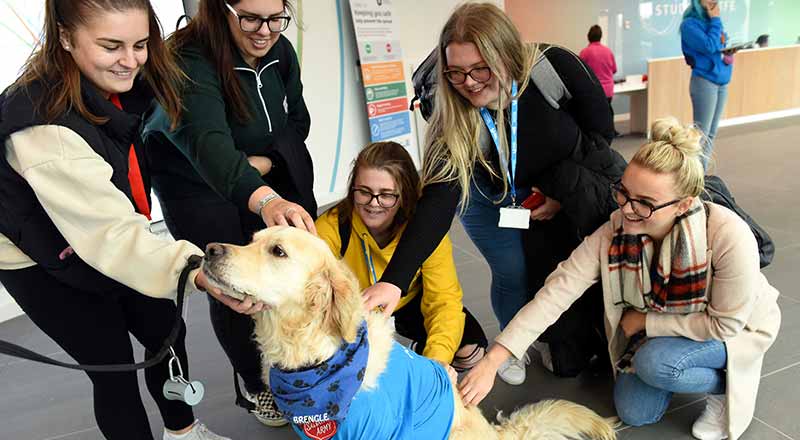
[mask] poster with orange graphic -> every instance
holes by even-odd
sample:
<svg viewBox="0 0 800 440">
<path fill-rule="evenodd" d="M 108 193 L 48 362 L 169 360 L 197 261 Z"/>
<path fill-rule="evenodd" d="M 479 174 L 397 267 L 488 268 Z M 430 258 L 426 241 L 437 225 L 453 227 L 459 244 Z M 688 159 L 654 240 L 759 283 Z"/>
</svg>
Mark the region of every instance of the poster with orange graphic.
<svg viewBox="0 0 800 440">
<path fill-rule="evenodd" d="M 359 57 L 367 107 L 371 141 L 395 141 L 406 147 L 414 158 L 418 158 L 416 143 L 411 132 L 411 119 L 405 82 L 404 65 L 392 0 L 350 0 L 351 11 Z"/>
</svg>

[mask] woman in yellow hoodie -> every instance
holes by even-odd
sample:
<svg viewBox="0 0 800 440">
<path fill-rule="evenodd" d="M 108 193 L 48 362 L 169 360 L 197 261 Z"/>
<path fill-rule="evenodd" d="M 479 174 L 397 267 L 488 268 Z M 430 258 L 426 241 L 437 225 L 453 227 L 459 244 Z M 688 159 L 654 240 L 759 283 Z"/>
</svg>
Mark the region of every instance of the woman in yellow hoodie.
<svg viewBox="0 0 800 440">
<path fill-rule="evenodd" d="M 392 256 L 419 198 L 419 177 L 412 159 L 402 146 L 394 142 L 378 142 L 366 146 L 356 158 L 349 180 L 347 197 L 320 217 L 315 223 L 319 236 L 328 243 L 332 251 L 340 256 L 357 276 L 362 289 L 369 287 L 379 279 Z M 397 333 L 413 341 L 414 350 L 427 357 L 445 364 L 451 364 L 458 371 L 468 370 L 483 357 L 488 341 L 478 322 L 462 304 L 463 293 L 458 280 L 449 237 L 445 236 L 436 249 L 423 263 L 393 313 Z"/>
</svg>

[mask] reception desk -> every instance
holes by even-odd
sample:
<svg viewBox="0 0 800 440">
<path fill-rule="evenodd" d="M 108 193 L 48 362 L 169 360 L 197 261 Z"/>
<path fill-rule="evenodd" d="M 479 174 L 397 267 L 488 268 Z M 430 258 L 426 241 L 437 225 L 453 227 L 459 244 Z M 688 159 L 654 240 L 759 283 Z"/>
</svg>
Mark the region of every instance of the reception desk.
<svg viewBox="0 0 800 440">
<path fill-rule="evenodd" d="M 722 117 L 722 121 L 792 110 L 800 110 L 800 45 L 746 50 L 736 53 L 732 77 L 728 87 L 728 100 Z M 686 123 L 693 122 L 689 85 L 691 70 L 681 57 L 648 60 L 648 69 L 646 118 L 635 114 L 631 108 L 631 121 L 635 118 L 646 119 L 648 128 L 658 118 L 671 115 Z"/>
</svg>

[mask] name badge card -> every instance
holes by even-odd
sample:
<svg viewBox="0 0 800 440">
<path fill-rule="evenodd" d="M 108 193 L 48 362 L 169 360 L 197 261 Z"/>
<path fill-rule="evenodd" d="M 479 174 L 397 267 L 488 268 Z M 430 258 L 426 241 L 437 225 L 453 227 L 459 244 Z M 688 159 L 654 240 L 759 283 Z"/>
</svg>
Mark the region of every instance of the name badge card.
<svg viewBox="0 0 800 440">
<path fill-rule="evenodd" d="M 512 206 L 510 207 L 504 207 L 500 209 L 499 227 L 504 228 L 529 229 L 530 219 L 530 210 L 516 206 Z"/>
</svg>

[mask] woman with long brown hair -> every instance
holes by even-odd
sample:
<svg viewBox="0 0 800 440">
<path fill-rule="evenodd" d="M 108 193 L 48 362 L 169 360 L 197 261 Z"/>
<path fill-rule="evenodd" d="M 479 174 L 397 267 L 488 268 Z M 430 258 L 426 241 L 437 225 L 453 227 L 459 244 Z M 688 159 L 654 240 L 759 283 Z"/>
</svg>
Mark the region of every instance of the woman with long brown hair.
<svg viewBox="0 0 800 440">
<path fill-rule="evenodd" d="M 46 0 L 44 40 L 25 65 L 19 79 L 0 96 L 0 136 L 5 150 L 0 159 L 0 280 L 28 317 L 80 364 L 125 364 L 134 362 L 129 332 L 146 347 L 146 358 L 159 351 L 173 328 L 176 310 L 173 302 L 178 276 L 190 256 L 202 252 L 189 242 L 162 240 L 149 233 L 149 178 L 138 132 L 142 114 L 155 97 L 174 121 L 178 121 L 181 105 L 177 90 L 182 77 L 162 39 L 158 21 L 148 0 Z M 93 388 L 95 417 L 102 435 L 112 439 L 153 439 L 139 390 L 136 372 L 88 372 Z M 165 399 L 162 388 L 170 376 L 167 359 L 145 370 L 145 381 L 164 421 L 164 439 L 224 440 L 196 421 L 190 407 L 184 402 Z M 184 372 L 189 374 L 183 327 L 174 347 Z M 206 286 L 205 278 L 196 270 L 188 279 L 198 288 Z M 255 312 L 261 305 L 237 304 L 238 312 Z M 211 292 L 233 306 L 220 292 Z"/>
<path fill-rule="evenodd" d="M 292 4 L 287 0 L 201 0 L 197 14 L 185 28 L 178 31 L 167 41 L 178 57 L 179 64 L 191 79 L 180 92 L 185 111 L 174 127 L 166 107 L 158 108 L 147 122 L 144 132 L 145 142 L 152 157 L 153 185 L 159 198 L 168 228 L 175 238 L 187 240 L 202 248 L 211 242 L 247 244 L 255 231 L 276 224 L 289 224 L 313 231 L 317 207 L 313 192 L 313 169 L 310 156 L 304 143 L 310 129 L 310 118 L 303 99 L 298 60 L 290 41 L 281 35 L 292 19 Z M 238 375 L 244 383 L 243 399 L 237 396 L 239 405 L 248 406 L 259 421 L 269 426 L 279 426 L 286 423 L 277 410 L 262 377 L 260 354 L 252 338 L 252 319 L 233 312 L 214 298 L 209 298 L 211 320 L 216 334 L 233 367 L 238 390 Z"/>
<path fill-rule="evenodd" d="M 419 194 L 419 176 L 413 161 L 405 148 L 395 142 L 378 142 L 366 146 L 359 154 L 354 163 L 349 180 L 347 197 L 321 216 L 316 222 L 319 235 L 356 275 L 362 289 L 372 286 L 382 274 L 404 232 L 408 219 L 413 216 Z M 437 248 L 421 265 L 407 293 L 400 301 L 393 314 L 396 329 L 399 334 L 411 340 L 414 351 L 447 366 L 452 365 L 459 373 L 468 370 L 483 357 L 487 339 L 478 321 L 463 305 L 463 292 L 457 277 L 450 239 L 446 235 Z"/>
</svg>

